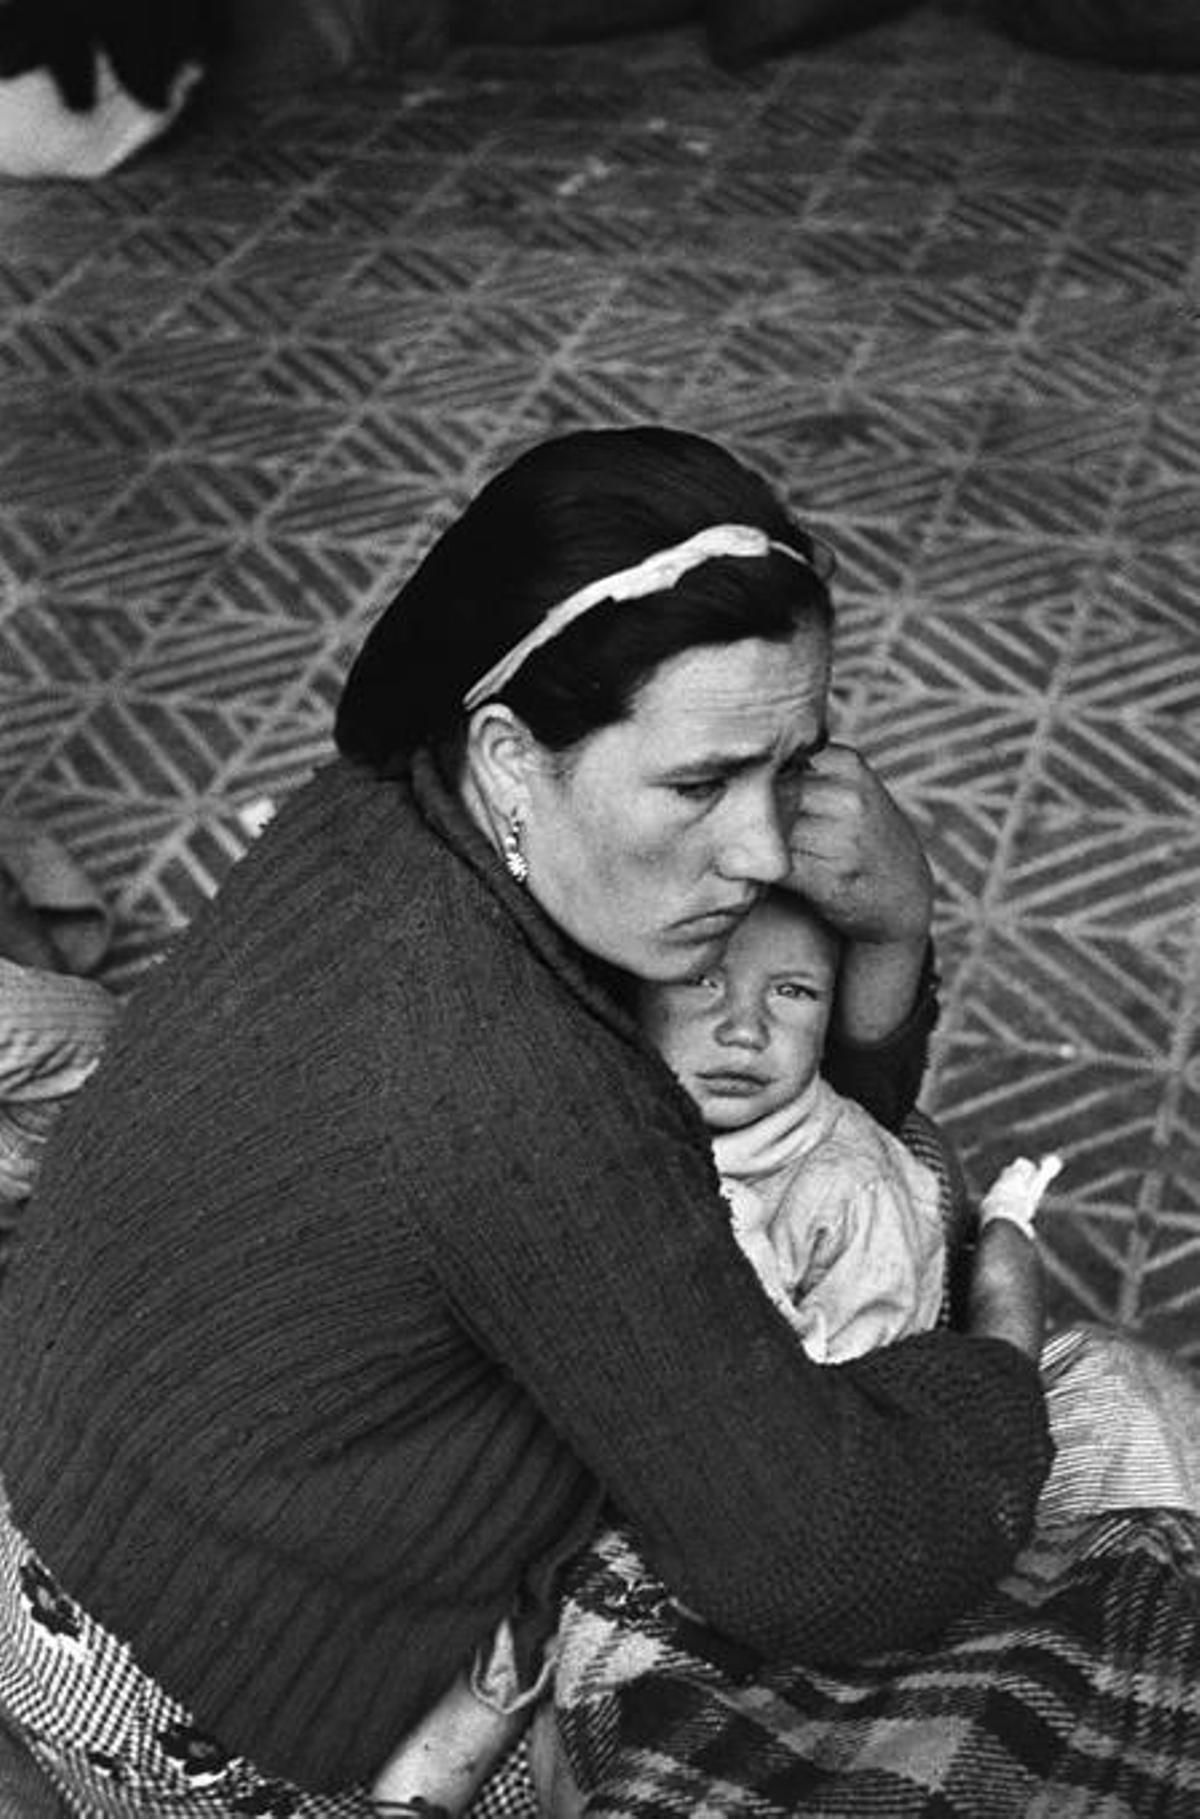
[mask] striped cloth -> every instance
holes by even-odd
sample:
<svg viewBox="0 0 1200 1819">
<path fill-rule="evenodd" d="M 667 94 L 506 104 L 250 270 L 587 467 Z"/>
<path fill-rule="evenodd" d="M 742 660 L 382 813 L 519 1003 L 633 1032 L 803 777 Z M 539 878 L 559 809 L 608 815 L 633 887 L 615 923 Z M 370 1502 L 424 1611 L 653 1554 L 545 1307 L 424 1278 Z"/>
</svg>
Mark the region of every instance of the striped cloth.
<svg viewBox="0 0 1200 1819">
<path fill-rule="evenodd" d="M 1041 1367 L 1056 1458 L 1038 1506 L 1038 1526 L 1077 1521 L 1102 1512 L 1133 1507 L 1156 1507 L 1200 1513 L 1200 1384 L 1194 1371 L 1129 1336 L 1118 1340 L 1099 1327 L 1077 1326 L 1052 1337 L 1042 1352 Z"/>
<path fill-rule="evenodd" d="M 117 1000 L 97 982 L 20 964 L 0 957 L 0 1201 L 19 1201 L 31 1192 L 47 1137 L 62 1105 L 82 1085 L 96 1064 L 117 1013 Z"/>
</svg>

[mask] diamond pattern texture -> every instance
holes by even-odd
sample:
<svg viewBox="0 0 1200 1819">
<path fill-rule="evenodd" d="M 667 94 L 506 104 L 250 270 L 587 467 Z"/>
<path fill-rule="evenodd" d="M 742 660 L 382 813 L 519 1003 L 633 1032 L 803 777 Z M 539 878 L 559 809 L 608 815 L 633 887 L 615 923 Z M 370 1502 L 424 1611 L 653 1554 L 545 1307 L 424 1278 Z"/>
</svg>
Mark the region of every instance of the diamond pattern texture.
<svg viewBox="0 0 1200 1819">
<path fill-rule="evenodd" d="M 578 424 L 664 418 L 724 437 L 765 470 L 841 553 L 837 724 L 880 763 L 926 835 L 937 870 L 945 1007 L 925 1100 L 956 1134 L 976 1188 L 1016 1150 L 1057 1147 L 1067 1161 L 1043 1219 L 1054 1313 L 1136 1326 L 1200 1362 L 1200 253 L 1194 79 L 1070 65 L 1011 46 L 953 8 L 925 7 L 890 25 L 732 77 L 713 69 L 694 30 L 537 51 L 471 49 L 435 73 L 201 110 L 176 136 L 99 186 L 0 186 L 0 807 L 36 818 L 67 841 L 117 907 L 111 982 L 127 990 L 246 848 L 243 809 L 292 788 L 328 751 L 330 711 L 354 643 L 430 540 L 485 476 L 533 438 Z"/>
</svg>

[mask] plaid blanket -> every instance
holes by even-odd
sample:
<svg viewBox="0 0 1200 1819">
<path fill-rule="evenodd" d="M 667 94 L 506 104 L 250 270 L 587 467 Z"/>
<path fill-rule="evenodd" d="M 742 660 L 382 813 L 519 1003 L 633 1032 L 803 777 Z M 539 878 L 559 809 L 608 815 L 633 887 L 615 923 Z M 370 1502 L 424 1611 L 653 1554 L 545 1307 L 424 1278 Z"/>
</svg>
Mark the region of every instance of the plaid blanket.
<svg viewBox="0 0 1200 1819">
<path fill-rule="evenodd" d="M 1200 1811 L 1200 1519 L 1180 1511 L 1123 1511 L 1042 1530 L 989 1601 L 920 1653 L 899 1654 L 835 1674 L 797 1667 L 764 1670 L 680 1612 L 619 1529 L 603 1535 L 574 1573 L 562 1625 L 557 1684 L 558 1724 L 562 1745 L 591 1819 L 811 1815 L 888 1819 L 1191 1819 Z"/>
</svg>

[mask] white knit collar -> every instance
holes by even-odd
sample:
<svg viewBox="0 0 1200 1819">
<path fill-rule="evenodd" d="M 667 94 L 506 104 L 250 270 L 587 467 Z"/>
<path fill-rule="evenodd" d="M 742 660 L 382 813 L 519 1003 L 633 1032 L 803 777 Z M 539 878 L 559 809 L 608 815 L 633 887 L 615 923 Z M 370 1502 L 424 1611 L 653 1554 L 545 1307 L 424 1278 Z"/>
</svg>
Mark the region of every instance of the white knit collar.
<svg viewBox="0 0 1200 1819">
<path fill-rule="evenodd" d="M 837 1112 L 837 1096 L 824 1080 L 818 1076 L 794 1099 L 743 1128 L 714 1135 L 713 1150 L 719 1174 L 743 1181 L 771 1174 L 812 1150 L 825 1136 Z"/>
</svg>

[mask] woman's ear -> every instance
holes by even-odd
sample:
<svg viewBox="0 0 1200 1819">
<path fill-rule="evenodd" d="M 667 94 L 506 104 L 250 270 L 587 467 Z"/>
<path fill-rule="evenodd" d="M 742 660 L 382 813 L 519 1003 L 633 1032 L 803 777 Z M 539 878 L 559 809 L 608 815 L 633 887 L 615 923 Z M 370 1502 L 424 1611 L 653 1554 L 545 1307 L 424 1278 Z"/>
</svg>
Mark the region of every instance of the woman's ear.
<svg viewBox="0 0 1200 1819">
<path fill-rule="evenodd" d="M 530 781 L 539 751 L 538 744 L 523 721 L 502 703 L 492 702 L 481 705 L 471 716 L 467 736 L 464 768 L 467 793 L 489 808 L 493 816 L 506 819 L 514 813 L 524 815 L 528 808 Z"/>
</svg>

